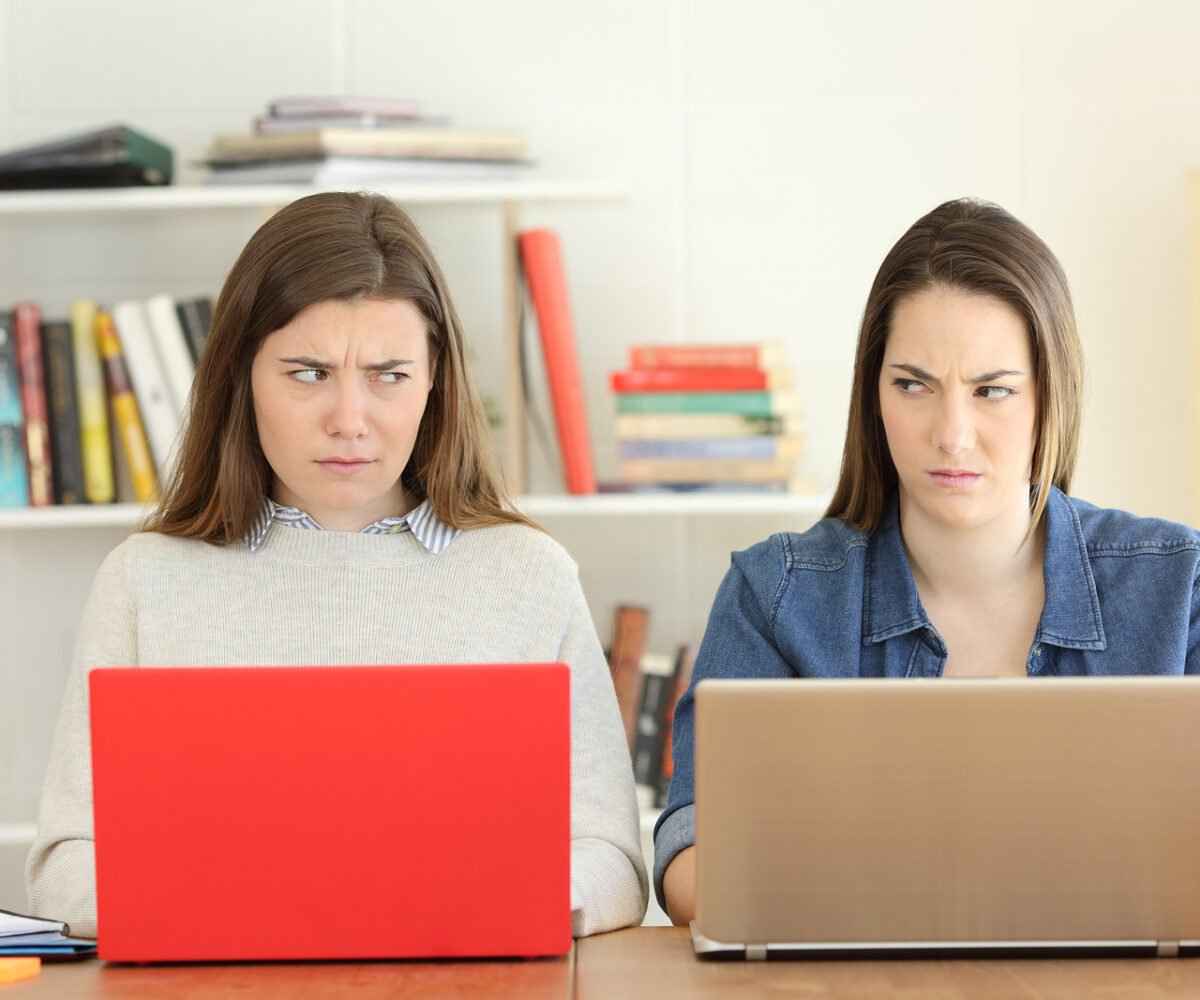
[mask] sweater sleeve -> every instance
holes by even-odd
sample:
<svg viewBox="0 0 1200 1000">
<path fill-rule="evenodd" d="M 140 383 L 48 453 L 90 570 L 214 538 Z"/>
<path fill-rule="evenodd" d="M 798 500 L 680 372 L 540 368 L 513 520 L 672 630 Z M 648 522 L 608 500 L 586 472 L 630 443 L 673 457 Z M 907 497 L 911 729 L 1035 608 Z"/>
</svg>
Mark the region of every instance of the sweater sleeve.
<svg viewBox="0 0 1200 1000">
<path fill-rule="evenodd" d="M 558 655 L 571 669 L 571 897 L 573 934 L 578 937 L 641 923 L 648 900 L 648 881 L 640 843 L 640 829 L 631 761 L 609 671 L 578 580 L 574 579 L 570 622 Z"/>
<path fill-rule="evenodd" d="M 40 803 L 37 833 L 27 863 L 26 876 L 30 910 L 34 915 L 67 922 L 74 935 L 94 938 L 97 934 L 88 689 L 88 673 L 96 666 L 129 666 L 137 663 L 135 611 L 125 572 L 126 545 L 120 546 L 107 556 L 97 573 L 85 608 L 54 736 Z"/>
</svg>

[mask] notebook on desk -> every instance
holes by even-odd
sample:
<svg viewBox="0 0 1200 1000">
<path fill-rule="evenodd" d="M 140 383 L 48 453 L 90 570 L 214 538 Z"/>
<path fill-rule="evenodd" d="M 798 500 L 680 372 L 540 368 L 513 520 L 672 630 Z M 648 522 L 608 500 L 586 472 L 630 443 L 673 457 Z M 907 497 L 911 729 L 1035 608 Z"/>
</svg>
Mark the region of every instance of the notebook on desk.
<svg viewBox="0 0 1200 1000">
<path fill-rule="evenodd" d="M 1115 677 L 988 680 L 703 681 L 696 690 L 696 916 L 691 932 L 697 954 L 712 958 L 1013 954 L 1176 955 L 1200 952 L 1200 679 Z"/>
<path fill-rule="evenodd" d="M 97 669 L 90 676 L 99 954 L 110 962 L 560 955 L 570 949 L 569 844 L 569 671 L 563 664 L 429 666 Z"/>
</svg>

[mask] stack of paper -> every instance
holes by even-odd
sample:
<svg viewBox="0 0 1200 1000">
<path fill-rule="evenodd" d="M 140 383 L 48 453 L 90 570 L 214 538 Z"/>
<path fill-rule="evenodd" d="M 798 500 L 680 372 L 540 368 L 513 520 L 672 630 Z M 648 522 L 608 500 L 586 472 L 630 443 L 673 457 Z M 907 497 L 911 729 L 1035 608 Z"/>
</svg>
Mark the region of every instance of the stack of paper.
<svg viewBox="0 0 1200 1000">
<path fill-rule="evenodd" d="M 24 956 L 61 957 L 83 957 L 93 955 L 96 950 L 96 941 L 69 936 L 69 927 L 62 922 L 31 917 L 0 910 L 0 957 Z"/>
</svg>

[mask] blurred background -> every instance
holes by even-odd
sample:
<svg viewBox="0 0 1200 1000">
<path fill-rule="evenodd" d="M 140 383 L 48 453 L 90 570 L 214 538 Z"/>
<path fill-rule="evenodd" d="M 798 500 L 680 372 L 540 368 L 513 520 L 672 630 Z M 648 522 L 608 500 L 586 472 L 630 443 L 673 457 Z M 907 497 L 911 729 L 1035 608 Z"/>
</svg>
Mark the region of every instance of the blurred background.
<svg viewBox="0 0 1200 1000">
<path fill-rule="evenodd" d="M 45 0 L 0 0 L 0 150 L 122 121 L 174 147 L 179 185 L 203 182 L 202 158 L 214 133 L 242 131 L 270 99 L 287 94 L 367 94 L 409 99 L 464 126 L 511 129 L 525 136 L 539 175 L 611 185 L 614 199 L 523 205 L 521 226 L 551 225 L 561 236 L 596 468 L 601 480 L 614 478 L 617 461 L 608 378 L 635 343 L 784 341 L 807 430 L 799 471 L 816 497 L 831 489 L 839 464 L 857 325 L 874 270 L 908 224 L 945 199 L 969 194 L 998 202 L 1036 230 L 1060 257 L 1071 283 L 1088 366 L 1085 417 L 1075 494 L 1101 505 L 1195 522 L 1194 216 L 1189 179 L 1200 153 L 1199 6 L 1189 2 L 854 2 L 523 0 L 431 4 L 377 0 L 218 0 L 202 3 L 126 0 L 115 6 Z M 129 530 L 114 526 L 0 531 L 0 603 L 7 640 L 0 661 L 0 908 L 23 908 L 20 872 L 79 611 L 96 564 Z M 0 214 L 0 304 L 36 299 L 46 314 L 64 314 L 73 298 L 213 294 L 264 211 L 226 206 L 200 212 Z M 805 528 L 816 515 L 731 509 L 719 514 L 651 513 L 609 518 L 548 513 L 542 520 L 577 559 L 602 642 L 609 644 L 615 606 L 629 602 L 650 608 L 648 649 L 697 641 L 729 553 L 778 530 Z M 441 259 L 463 317 L 483 390 L 503 395 L 502 219 L 487 205 L 414 205 L 411 210 Z M 562 492 L 557 467 L 531 446 L 530 492 Z"/>
</svg>

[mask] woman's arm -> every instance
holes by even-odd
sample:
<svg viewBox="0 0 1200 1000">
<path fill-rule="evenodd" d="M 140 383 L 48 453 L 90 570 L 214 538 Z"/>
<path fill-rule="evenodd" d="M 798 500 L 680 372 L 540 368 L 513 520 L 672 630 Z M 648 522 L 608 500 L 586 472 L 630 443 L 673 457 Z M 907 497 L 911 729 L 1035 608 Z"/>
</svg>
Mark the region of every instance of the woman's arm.
<svg viewBox="0 0 1200 1000">
<path fill-rule="evenodd" d="M 40 804 L 37 834 L 27 863 L 27 889 L 32 914 L 67 922 L 73 934 L 88 937 L 96 936 L 95 866 L 93 837 L 92 790 L 87 675 L 95 666 L 125 666 L 137 664 L 135 616 L 124 568 L 128 545 L 121 545 L 107 556 L 97 573 L 86 604 L 54 737 Z"/>
<path fill-rule="evenodd" d="M 686 926 L 695 918 L 695 846 L 690 846 L 677 853 L 666 869 L 662 881 L 665 909 L 674 924 Z"/>
<path fill-rule="evenodd" d="M 572 579 L 571 617 L 559 656 L 571 668 L 571 897 L 573 934 L 583 936 L 641 923 L 648 897 L 648 879 L 641 851 L 639 823 L 631 760 L 609 670 L 578 580 Z"/>
<path fill-rule="evenodd" d="M 717 592 L 697 657 L 691 684 L 677 706 L 672 730 L 673 770 L 667 804 L 655 830 L 654 882 L 658 900 L 675 924 L 687 924 L 695 914 L 694 695 L 695 685 L 707 678 L 793 678 L 798 675 L 777 649 L 773 637 L 773 609 L 777 607 L 789 582 L 779 535 L 733 557 L 733 563 Z"/>
</svg>

